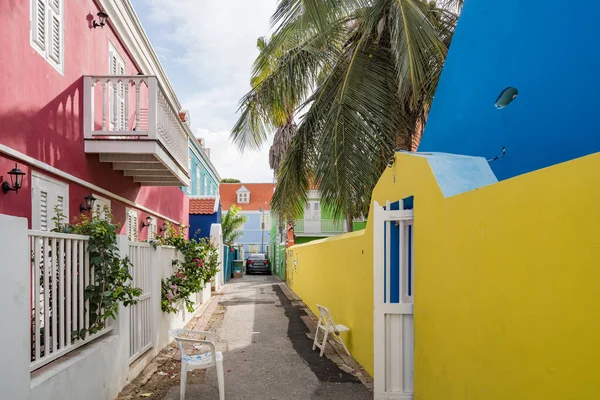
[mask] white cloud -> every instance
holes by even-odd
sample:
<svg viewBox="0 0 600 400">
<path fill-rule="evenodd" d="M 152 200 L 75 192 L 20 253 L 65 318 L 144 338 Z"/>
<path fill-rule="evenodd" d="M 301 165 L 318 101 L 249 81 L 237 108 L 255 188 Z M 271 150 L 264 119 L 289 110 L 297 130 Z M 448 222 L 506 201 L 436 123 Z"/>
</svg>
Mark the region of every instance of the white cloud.
<svg viewBox="0 0 600 400">
<path fill-rule="evenodd" d="M 211 160 L 218 170 L 222 178 L 235 178 L 247 183 L 260 182 L 273 182 L 273 175 L 268 164 L 268 157 L 269 147 L 266 146 L 258 152 L 253 152 L 247 151 L 242 154 L 229 142 L 229 131 L 214 132 L 203 129 L 197 130 L 197 136 L 206 139 L 207 147 L 210 148 Z"/>
<path fill-rule="evenodd" d="M 206 139 L 207 147 L 211 148 L 211 159 L 222 177 L 232 177 L 247 181 L 272 181 L 272 173 L 268 166 L 268 144 L 259 152 L 247 152 L 241 155 L 229 141 L 229 133 L 237 118 L 238 100 L 250 89 L 249 82 L 252 63 L 257 55 L 256 38 L 269 34 L 269 19 L 276 5 L 276 0 L 232 0 L 225 2 L 210 0 L 145 0 L 150 20 L 145 25 L 149 30 L 160 33 L 161 43 L 158 47 L 162 62 L 174 64 L 177 70 L 184 70 L 189 81 L 177 94 L 183 107 L 190 110 L 192 125 L 197 132 Z M 176 47 L 177 51 L 167 51 L 166 45 Z"/>
</svg>

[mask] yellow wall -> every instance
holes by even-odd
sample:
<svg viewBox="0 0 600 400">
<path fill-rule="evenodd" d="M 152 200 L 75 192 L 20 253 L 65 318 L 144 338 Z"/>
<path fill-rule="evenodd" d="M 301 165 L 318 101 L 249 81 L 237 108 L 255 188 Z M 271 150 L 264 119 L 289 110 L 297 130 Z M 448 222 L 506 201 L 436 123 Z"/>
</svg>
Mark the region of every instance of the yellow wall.
<svg viewBox="0 0 600 400">
<path fill-rule="evenodd" d="M 372 196 L 381 203 L 414 195 L 415 217 L 415 399 L 469 399 L 600 399 L 600 348 L 597 344 L 600 333 L 600 154 L 595 154 L 445 199 L 442 195 L 426 159 L 406 154 L 397 154 L 395 166 L 386 170 Z M 365 230 L 345 239 L 339 238 L 293 247 L 289 265 L 292 269 L 293 258 L 298 256 L 298 266 L 291 276 L 293 289 L 312 308 L 318 302 L 330 307 L 335 318 L 351 327 L 350 350 L 357 360 L 372 374 L 372 311 L 373 307 L 372 252 L 372 227 L 370 222 Z"/>
<path fill-rule="evenodd" d="M 364 229 L 357 232 L 339 236 L 291 247 L 288 251 L 287 271 L 289 287 L 309 306 L 315 315 L 319 314 L 316 304 L 328 307 L 336 323 L 350 327 L 350 333 L 342 333 L 344 340 L 355 359 L 372 375 L 373 353 L 373 297 L 372 244 L 368 247 Z"/>
</svg>

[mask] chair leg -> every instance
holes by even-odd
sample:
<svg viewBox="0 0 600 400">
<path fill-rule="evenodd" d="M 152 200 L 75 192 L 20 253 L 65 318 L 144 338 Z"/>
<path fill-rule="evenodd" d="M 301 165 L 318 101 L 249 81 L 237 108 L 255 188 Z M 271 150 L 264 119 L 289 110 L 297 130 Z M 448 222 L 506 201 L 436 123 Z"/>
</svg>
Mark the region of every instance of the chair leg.
<svg viewBox="0 0 600 400">
<path fill-rule="evenodd" d="M 224 377 L 223 362 L 221 361 L 217 361 L 216 363 L 217 375 L 219 391 L 220 400 L 225 400 Z"/>
<path fill-rule="evenodd" d="M 187 370 L 185 367 L 183 361 L 182 363 L 181 373 L 180 382 L 180 400 L 185 400 L 185 395 L 187 376 Z"/>
<path fill-rule="evenodd" d="M 329 331 L 327 324 L 326 327 L 328 329 L 325 329 L 323 340 L 321 348 L 320 355 L 322 357 L 324 353 L 327 342 L 327 339 Z"/>
<path fill-rule="evenodd" d="M 321 321 L 320 318 L 315 332 L 315 335 L 313 343 L 312 350 L 314 351 L 317 345 L 318 341 L 318 337 L 321 325 Z"/>
</svg>

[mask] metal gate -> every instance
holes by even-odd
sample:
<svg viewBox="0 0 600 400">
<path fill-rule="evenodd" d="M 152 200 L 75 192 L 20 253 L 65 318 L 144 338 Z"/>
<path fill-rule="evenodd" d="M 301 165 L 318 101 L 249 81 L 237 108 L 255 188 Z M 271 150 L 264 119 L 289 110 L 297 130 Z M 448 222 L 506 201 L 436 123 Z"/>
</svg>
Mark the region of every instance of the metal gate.
<svg viewBox="0 0 600 400">
<path fill-rule="evenodd" d="M 151 246 L 147 243 L 129 242 L 129 258 L 133 265 L 131 272 L 133 279 L 133 286 L 142 289 L 142 294 L 138 299 L 137 304 L 130 306 L 130 364 L 152 347 L 154 336 L 154 329 L 155 325 L 153 319 L 154 311 L 152 307 L 151 289 L 152 285 L 151 262 Z"/>
<path fill-rule="evenodd" d="M 414 276 L 413 210 L 406 210 L 402 201 L 393 204 L 387 203 L 385 209 L 376 202 L 374 204 L 374 394 L 375 399 L 397 399 L 412 400 L 414 396 L 414 324 L 413 319 L 414 309 L 413 298 Z"/>
</svg>

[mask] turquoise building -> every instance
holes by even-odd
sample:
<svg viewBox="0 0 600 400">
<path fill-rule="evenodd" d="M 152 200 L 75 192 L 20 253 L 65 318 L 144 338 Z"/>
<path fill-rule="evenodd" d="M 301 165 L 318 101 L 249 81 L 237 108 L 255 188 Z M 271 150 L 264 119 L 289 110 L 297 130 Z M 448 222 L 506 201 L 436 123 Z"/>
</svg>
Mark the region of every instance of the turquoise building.
<svg viewBox="0 0 600 400">
<path fill-rule="evenodd" d="M 191 183 L 189 187 L 182 187 L 182 189 L 189 197 L 198 196 L 217 196 L 220 182 L 220 177 L 216 169 L 210 160 L 210 150 L 205 147 L 202 139 L 190 140 L 189 145 L 189 167 Z"/>
</svg>

